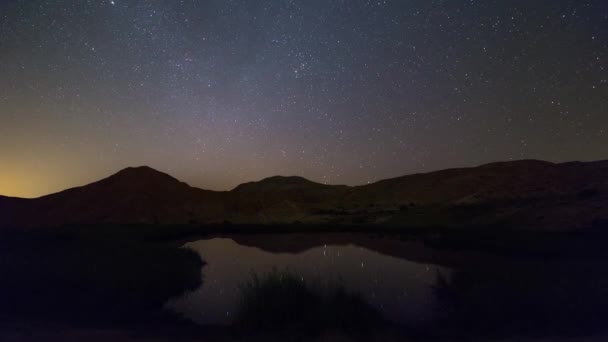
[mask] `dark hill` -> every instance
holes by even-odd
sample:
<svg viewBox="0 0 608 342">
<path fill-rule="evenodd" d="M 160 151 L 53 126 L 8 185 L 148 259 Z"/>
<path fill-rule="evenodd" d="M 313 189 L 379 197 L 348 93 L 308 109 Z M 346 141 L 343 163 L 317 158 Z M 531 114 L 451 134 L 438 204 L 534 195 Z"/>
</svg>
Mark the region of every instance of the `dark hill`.
<svg viewBox="0 0 608 342">
<path fill-rule="evenodd" d="M 232 191 L 241 193 L 248 192 L 276 192 L 296 190 L 317 189 L 332 187 L 318 183 L 316 183 L 302 177 L 296 176 L 291 176 L 287 177 L 283 176 L 274 176 L 255 182 L 250 182 L 239 185 Z"/>
<path fill-rule="evenodd" d="M 412 201 L 422 203 L 447 203 L 451 204 L 522 198 L 526 199 L 573 194 L 587 188 L 607 189 L 608 183 L 608 170 L 605 163 L 573 163 L 555 164 L 543 161 L 529 160 L 493 163 L 473 168 L 451 169 L 428 173 L 411 175 L 382 181 L 357 188 L 356 194 L 363 199 L 370 199 L 374 201 Z"/>
<path fill-rule="evenodd" d="M 232 205 L 232 209 L 229 220 L 238 223 L 272 223 L 276 222 L 291 223 L 296 222 L 319 223 L 324 221 L 324 217 L 317 215 L 325 210 L 334 206 L 334 202 L 349 188 L 345 186 L 320 184 L 297 176 L 286 177 L 282 176 L 276 176 L 267 178 L 257 182 L 252 182 L 239 185 L 229 194 Z"/>
<path fill-rule="evenodd" d="M 356 188 L 346 201 L 363 205 L 371 204 L 385 208 L 394 205 L 427 208 L 410 210 L 407 214 L 393 215 L 388 221 L 399 223 L 417 222 L 423 224 L 458 225 L 481 224 L 494 224 L 498 223 L 525 227 L 534 226 L 550 229 L 558 229 L 565 226 L 575 227 L 590 225 L 595 218 L 606 216 L 608 209 L 606 205 L 608 197 L 608 163 L 604 162 L 583 163 L 579 162 L 558 164 L 533 160 L 493 163 L 473 168 L 452 169 L 423 174 L 418 174 L 391 179 Z"/>
<path fill-rule="evenodd" d="M 566 229 L 588 227 L 608 219 L 608 161 L 592 162 L 575 162 L 558 164 L 533 160 L 493 163 L 471 168 L 451 169 L 384 180 L 368 185 L 352 187 L 319 184 L 301 177 L 270 177 L 257 182 L 245 183 L 228 192 L 217 192 L 194 188 L 166 174 L 147 167 L 127 168 L 107 178 L 91 184 L 35 199 L 20 199 L 0 197 L 0 225 L 6 227 L 54 226 L 68 224 L 127 223 L 199 224 L 228 222 L 239 223 L 290 223 L 299 222 L 317 224 L 383 223 L 404 226 L 434 226 L 463 227 L 497 225 L 519 228 L 538 229 Z"/>
<path fill-rule="evenodd" d="M 67 224 L 134 223 L 146 224 L 210 222 L 224 214 L 224 197 L 221 193 L 194 188 L 166 174 L 148 167 L 126 168 L 105 179 L 86 185 L 24 202 L 17 210 L 13 223 L 17 225 L 34 226 L 51 226 Z"/>
</svg>

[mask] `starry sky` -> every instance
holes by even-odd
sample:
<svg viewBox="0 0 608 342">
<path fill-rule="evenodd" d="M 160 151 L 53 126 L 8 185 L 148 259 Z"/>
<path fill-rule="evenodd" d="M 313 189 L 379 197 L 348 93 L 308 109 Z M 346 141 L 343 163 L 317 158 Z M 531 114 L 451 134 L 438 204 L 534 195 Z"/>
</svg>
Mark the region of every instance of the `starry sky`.
<svg viewBox="0 0 608 342">
<path fill-rule="evenodd" d="M 274 175 L 300 175 L 322 183 L 355 185 L 416 172 L 475 165 L 493 161 L 531 158 L 558 161 L 608 159 L 608 3 L 604 0 L 395 0 L 391 1 L 343 0 L 146 0 L 0 0 L 0 195 L 33 197 L 92 182 L 128 166 L 148 165 L 200 188 L 229 190 L 238 184 Z"/>
</svg>

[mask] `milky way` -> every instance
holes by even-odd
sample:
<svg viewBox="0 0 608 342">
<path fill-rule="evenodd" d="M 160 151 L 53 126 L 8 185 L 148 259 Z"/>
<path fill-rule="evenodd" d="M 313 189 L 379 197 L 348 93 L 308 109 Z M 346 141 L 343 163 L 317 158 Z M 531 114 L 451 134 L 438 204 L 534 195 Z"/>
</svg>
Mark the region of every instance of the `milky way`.
<svg viewBox="0 0 608 342">
<path fill-rule="evenodd" d="M 387 177 L 451 167 L 471 166 L 493 161 L 530 158 L 554 161 L 608 159 L 608 1 L 593 1 L 446 1 L 416 0 L 390 1 L 328 0 L 102 1 L 25 0 L 0 2 L 0 195 L 36 196 L 93 181 L 130 165 L 149 165 L 196 186 L 212 189 L 229 189 L 242 182 L 278 174 L 303 176 L 324 183 L 363 184 Z"/>
</svg>

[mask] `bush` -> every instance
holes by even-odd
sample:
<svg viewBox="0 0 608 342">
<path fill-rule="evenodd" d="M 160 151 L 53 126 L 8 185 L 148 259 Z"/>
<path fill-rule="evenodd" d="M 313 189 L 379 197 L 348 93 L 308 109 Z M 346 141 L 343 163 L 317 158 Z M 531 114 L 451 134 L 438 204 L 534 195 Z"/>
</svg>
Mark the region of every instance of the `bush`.
<svg viewBox="0 0 608 342">
<path fill-rule="evenodd" d="M 281 330 L 290 334 L 302 333 L 310 336 L 319 334 L 325 331 L 338 331 L 348 335 L 359 336 L 374 332 L 377 328 L 387 324 L 382 315 L 358 296 L 348 293 L 342 285 L 324 287 L 320 285 L 314 286 L 309 286 L 302 277 L 287 270 L 281 272 L 275 269 L 271 272 L 260 276 L 254 273 L 249 281 L 240 286 L 241 296 L 235 324 L 246 332 L 271 332 L 276 333 Z"/>
</svg>

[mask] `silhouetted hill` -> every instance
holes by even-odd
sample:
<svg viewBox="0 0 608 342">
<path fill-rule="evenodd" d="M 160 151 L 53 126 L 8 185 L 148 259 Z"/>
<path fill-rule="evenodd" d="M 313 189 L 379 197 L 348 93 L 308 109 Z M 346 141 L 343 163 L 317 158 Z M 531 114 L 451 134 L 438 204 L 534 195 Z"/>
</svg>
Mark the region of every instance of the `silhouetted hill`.
<svg viewBox="0 0 608 342">
<path fill-rule="evenodd" d="M 266 178 L 260 181 L 244 183 L 236 187 L 232 192 L 274 192 L 298 190 L 317 189 L 332 187 L 327 185 L 316 183 L 302 177 L 296 176 L 291 176 L 287 177 L 283 176 L 275 176 L 273 177 Z"/>
<path fill-rule="evenodd" d="M 318 223 L 320 218 L 313 214 L 333 206 L 333 202 L 348 190 L 347 186 L 319 184 L 298 176 L 289 177 L 275 176 L 256 182 L 241 184 L 231 191 L 229 195 L 232 206 L 229 220 L 238 223 L 268 223 L 281 222 L 285 223 L 304 222 Z"/>
<path fill-rule="evenodd" d="M 351 187 L 319 184 L 301 177 L 286 177 L 278 176 L 243 184 L 228 192 L 209 191 L 191 187 L 166 174 L 147 167 L 127 168 L 107 178 L 91 184 L 31 200 L 0 197 L 1 226 L 52 226 L 68 224 L 125 223 L 203 224 L 228 222 L 256 224 L 260 223 L 367 224 L 388 224 L 415 227 L 435 226 L 462 227 L 497 225 L 519 228 L 540 229 L 566 229 L 588 227 L 608 219 L 608 161 L 590 162 L 576 162 L 557 164 L 534 160 L 493 163 L 471 168 L 451 169 L 384 180 L 367 185 Z"/>
<path fill-rule="evenodd" d="M 428 173 L 411 175 L 382 181 L 359 187 L 357 195 L 365 199 L 392 201 L 412 201 L 422 203 L 464 203 L 481 202 L 489 200 L 526 199 L 573 194 L 588 188 L 606 189 L 608 182 L 608 163 L 604 162 L 588 163 L 573 163 L 555 164 L 547 162 L 534 160 L 524 160 L 520 161 L 493 163 L 473 168 L 451 169 Z"/>
<path fill-rule="evenodd" d="M 154 224 L 159 223 L 188 223 L 213 221 L 213 216 L 222 215 L 225 206 L 221 193 L 194 188 L 166 174 L 148 167 L 126 168 L 109 177 L 97 182 L 24 202 L 17 210 L 13 221 L 14 225 L 37 226 L 50 226 L 68 224 L 129 223 Z"/>
<path fill-rule="evenodd" d="M 598 217 L 605 217 L 608 210 L 605 203 L 608 193 L 608 163 L 604 161 L 587 163 L 578 162 L 558 164 L 534 160 L 493 163 L 473 168 L 452 169 L 422 174 L 418 174 L 391 179 L 359 187 L 352 191 L 344 202 L 357 204 L 361 206 L 374 206 L 386 209 L 399 204 L 402 212 L 395 215 L 386 215 L 379 217 L 384 221 L 398 224 L 421 225 L 470 225 L 501 224 L 519 227 L 533 226 L 548 229 L 558 229 L 565 226 L 574 227 L 590 225 Z"/>
</svg>

